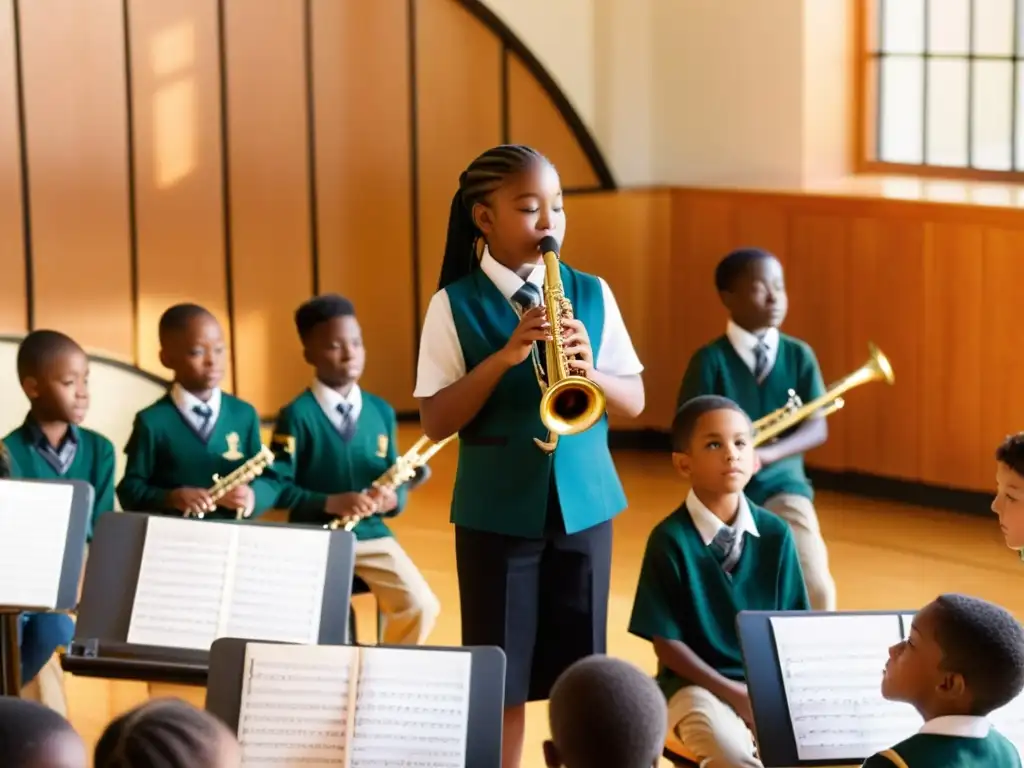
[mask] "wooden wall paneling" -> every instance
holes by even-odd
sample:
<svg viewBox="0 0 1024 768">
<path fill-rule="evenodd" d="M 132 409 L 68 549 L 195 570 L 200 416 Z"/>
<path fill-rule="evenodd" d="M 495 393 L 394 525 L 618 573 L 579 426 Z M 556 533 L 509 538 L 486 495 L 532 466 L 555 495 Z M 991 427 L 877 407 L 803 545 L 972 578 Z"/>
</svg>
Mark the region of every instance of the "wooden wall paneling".
<svg viewBox="0 0 1024 768">
<path fill-rule="evenodd" d="M 1024 379 L 1024 355 L 1019 354 L 1021 326 L 1019 304 L 1014 297 L 1017 287 L 1024 284 L 1024 231 L 1001 228 L 987 228 L 984 233 L 984 264 L 982 278 L 983 312 L 980 338 L 981 358 L 979 368 L 982 374 L 981 411 L 978 445 L 979 460 L 977 489 L 987 491 L 994 489 L 994 450 L 1006 436 L 1024 430 L 1024 399 L 1021 395 L 1021 383 Z"/>
<path fill-rule="evenodd" d="M 182 302 L 200 303 L 216 316 L 227 333 L 229 329 L 228 296 L 222 188 L 221 105 L 217 4 L 210 0 L 133 0 L 129 3 L 135 160 L 135 201 L 137 228 L 139 367 L 167 376 L 159 361 L 158 320 L 170 305 Z M 230 392 L 233 387 L 230 366 L 222 386 Z"/>
<path fill-rule="evenodd" d="M 873 384 L 857 388 L 863 391 L 851 393 L 847 426 L 847 455 L 850 468 L 882 476 L 919 480 L 921 475 L 920 433 L 922 420 L 926 417 L 921 400 L 921 388 L 929 380 L 921 366 L 921 343 L 919 330 L 924 311 L 924 296 L 921 276 L 923 262 L 924 224 L 916 219 L 852 217 L 851 228 L 849 269 L 845 287 L 848 324 L 846 337 L 847 359 L 852 369 L 868 358 L 868 342 L 873 341 L 888 357 L 895 371 L 895 385 Z"/>
<path fill-rule="evenodd" d="M 840 216 L 806 215 L 794 212 L 791 221 L 791 236 L 786 274 L 789 308 L 783 331 L 808 343 L 815 352 L 826 387 L 844 376 L 861 363 L 861 359 L 849 360 L 844 342 L 851 326 L 857 322 L 846 311 L 845 294 L 848 254 L 848 228 L 846 219 Z M 862 405 L 855 390 L 847 395 L 847 405 L 851 410 L 843 410 L 828 418 L 829 440 L 808 456 L 808 461 L 817 466 L 840 470 L 845 468 L 846 458 L 845 443 L 848 422 L 859 417 L 857 411 Z"/>
<path fill-rule="evenodd" d="M 789 246 L 790 211 L 786 206 L 775 201 L 763 201 L 754 196 L 741 196 L 737 198 L 733 219 L 733 248 L 746 247 L 755 247 L 767 250 L 776 255 L 785 269 Z M 722 252 L 720 258 L 725 256 L 727 252 Z"/>
<path fill-rule="evenodd" d="M 231 286 L 235 329 L 233 350 L 236 368 L 236 391 L 262 414 L 272 414 L 304 388 L 312 373 L 302 357 L 292 318 L 297 305 L 309 298 L 314 288 L 308 165 L 307 86 L 305 63 L 304 10 L 301 3 L 283 3 L 276 0 L 222 0 L 225 42 L 227 145 L 229 176 Z"/>
<path fill-rule="evenodd" d="M 25 333 L 28 329 L 25 263 L 25 246 L 23 223 L 21 150 L 17 63 L 15 49 L 15 24 L 13 0 L 0 0 L 0 276 L 0 333 Z"/>
<path fill-rule="evenodd" d="M 558 169 L 563 189 L 583 189 L 599 187 L 599 180 L 582 148 L 548 94 L 519 58 L 512 52 L 506 51 L 507 80 L 508 136 L 510 142 L 529 145 L 546 155 Z"/>
<path fill-rule="evenodd" d="M 964 483 L 974 486 L 980 477 L 986 454 L 981 439 L 982 404 L 984 397 L 982 360 L 983 292 L 983 269 L 987 258 L 983 251 L 984 229 L 978 226 L 932 221 L 926 227 L 923 271 L 920 276 L 924 292 L 924 311 L 915 330 L 922 350 L 920 389 L 922 417 L 919 432 L 922 481 L 945 486 L 949 481 L 951 467 L 956 467 Z"/>
<path fill-rule="evenodd" d="M 387 399 L 398 410 L 416 411 L 413 395 L 417 324 L 412 250 L 411 119 L 408 0 L 311 0 L 312 42 L 319 249 L 318 258 L 320 291 L 343 293 L 355 303 L 369 356 L 364 385 Z"/>
<path fill-rule="evenodd" d="M 422 317 L 436 288 L 445 244 L 451 200 L 458 188 L 459 175 L 477 155 L 502 141 L 501 76 L 501 41 L 456 0 L 414 0 L 416 96 L 419 298 L 419 312 Z"/>
<path fill-rule="evenodd" d="M 130 239 L 125 31 L 121 0 L 96 0 L 87 4 L 57 0 L 34 0 L 20 3 L 22 52 L 36 325 L 65 331 L 86 347 L 126 359 L 133 353 L 132 257 Z"/>
</svg>

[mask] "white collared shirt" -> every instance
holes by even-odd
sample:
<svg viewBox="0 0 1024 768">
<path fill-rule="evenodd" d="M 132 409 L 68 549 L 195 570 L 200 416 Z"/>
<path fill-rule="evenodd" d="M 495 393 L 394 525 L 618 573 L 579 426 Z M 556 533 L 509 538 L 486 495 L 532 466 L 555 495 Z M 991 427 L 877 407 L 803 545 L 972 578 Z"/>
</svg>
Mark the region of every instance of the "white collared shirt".
<svg viewBox="0 0 1024 768">
<path fill-rule="evenodd" d="M 988 719 L 984 717 L 960 715 L 953 715 L 934 718 L 924 723 L 918 732 L 922 734 L 928 734 L 970 738 L 984 738 L 988 735 L 991 725 Z"/>
<path fill-rule="evenodd" d="M 757 336 L 742 328 L 730 320 L 727 325 L 726 335 L 736 352 L 753 374 L 756 363 L 755 349 L 759 341 Z M 773 327 L 766 331 L 763 340 L 767 347 L 767 365 L 763 375 L 767 376 L 771 371 L 777 358 L 779 347 L 780 335 L 778 329 Z"/>
<path fill-rule="evenodd" d="M 338 405 L 348 403 L 351 407 L 349 417 L 352 422 L 357 421 L 362 409 L 362 395 L 358 384 L 353 384 L 347 397 L 342 395 L 336 390 L 326 385 L 317 378 L 310 386 L 311 391 L 323 411 L 335 428 L 341 431 L 342 427 L 342 416 L 338 409 Z"/>
<path fill-rule="evenodd" d="M 423 324 L 414 397 L 420 398 L 430 397 L 466 375 L 466 366 L 454 321 L 447 290 L 435 292 L 429 304 Z M 600 348 L 594 365 L 598 370 L 616 376 L 639 375 L 644 369 L 635 351 L 619 309 L 610 288 L 602 278 L 598 278 L 602 288 L 604 308 L 604 320 Z M 525 281 L 514 272 L 495 260 L 485 247 L 479 267 L 510 303 L 513 295 L 527 281 L 543 289 L 545 266 L 539 263 Z"/>
<path fill-rule="evenodd" d="M 705 546 L 709 546 L 720 529 L 726 527 L 725 523 L 704 504 L 691 489 L 686 499 L 685 505 Z M 736 520 L 732 526 L 738 534 L 747 533 L 753 536 L 759 537 L 759 532 L 745 496 L 740 494 Z"/>
<path fill-rule="evenodd" d="M 171 387 L 170 396 L 175 405 L 186 420 L 196 432 L 201 433 L 205 419 L 193 411 L 194 406 L 209 407 L 212 414 L 208 423 L 208 430 L 212 430 L 218 419 L 221 406 L 222 394 L 219 388 L 213 390 L 209 400 L 205 402 L 183 388 L 179 383 L 175 382 Z"/>
</svg>

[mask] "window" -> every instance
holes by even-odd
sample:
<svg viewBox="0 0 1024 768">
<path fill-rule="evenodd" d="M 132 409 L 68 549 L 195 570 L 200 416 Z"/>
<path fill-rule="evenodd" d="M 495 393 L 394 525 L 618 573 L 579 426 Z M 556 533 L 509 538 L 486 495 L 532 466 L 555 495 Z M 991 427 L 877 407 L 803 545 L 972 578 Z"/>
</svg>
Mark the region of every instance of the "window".
<svg viewBox="0 0 1024 768">
<path fill-rule="evenodd" d="M 861 156 L 866 171 L 892 168 L 956 176 L 1001 177 L 1009 173 L 1024 172 L 1024 20 L 1024 0 L 862 0 L 858 22 L 864 56 L 858 96 L 862 110 Z"/>
</svg>

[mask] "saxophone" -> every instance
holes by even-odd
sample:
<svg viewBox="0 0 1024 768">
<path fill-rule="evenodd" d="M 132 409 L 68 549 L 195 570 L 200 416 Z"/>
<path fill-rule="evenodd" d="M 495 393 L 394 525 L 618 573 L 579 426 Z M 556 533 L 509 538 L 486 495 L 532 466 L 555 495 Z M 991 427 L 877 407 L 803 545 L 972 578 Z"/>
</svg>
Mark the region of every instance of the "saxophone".
<svg viewBox="0 0 1024 768">
<path fill-rule="evenodd" d="M 185 517 L 204 518 L 206 512 L 211 512 L 217 507 L 217 501 L 235 488 L 248 483 L 256 477 L 262 474 L 265 468 L 273 464 L 274 458 L 273 452 L 265 446 L 261 446 L 261 450 L 252 458 L 223 478 L 216 474 L 212 477 L 214 485 L 208 489 L 212 504 L 208 509 L 185 513 Z M 239 507 L 236 511 L 236 520 L 242 519 L 245 510 Z"/>
<path fill-rule="evenodd" d="M 458 434 L 454 434 L 427 447 L 431 440 L 426 436 L 421 436 L 411 448 L 404 454 L 398 457 L 395 463 L 373 482 L 372 487 L 393 490 L 414 478 L 417 469 L 427 464 L 432 457 L 449 443 L 456 438 Z M 352 517 L 336 518 L 323 527 L 326 529 L 352 531 L 361 520 L 357 515 Z"/>
<path fill-rule="evenodd" d="M 541 389 L 540 417 L 549 434 L 547 442 L 535 438 L 536 444 L 547 453 L 554 452 L 559 436 L 578 434 L 590 428 L 602 418 L 606 409 L 606 397 L 600 387 L 586 377 L 571 373 L 567 356 L 564 350 L 560 319 L 573 319 L 573 307 L 565 296 L 560 274 L 559 245 L 555 238 L 548 236 L 541 241 L 540 246 L 545 266 L 543 300 L 551 328 L 551 340 L 545 344 L 546 373 L 541 367 L 536 344 L 533 350 L 534 366 Z"/>
</svg>

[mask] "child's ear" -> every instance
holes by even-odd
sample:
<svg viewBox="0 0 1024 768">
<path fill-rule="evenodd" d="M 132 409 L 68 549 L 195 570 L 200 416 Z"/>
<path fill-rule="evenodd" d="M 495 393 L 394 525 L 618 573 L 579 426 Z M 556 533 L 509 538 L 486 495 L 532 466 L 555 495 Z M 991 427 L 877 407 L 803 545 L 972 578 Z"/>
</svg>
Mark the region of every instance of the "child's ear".
<svg viewBox="0 0 1024 768">
<path fill-rule="evenodd" d="M 489 234 L 493 229 L 494 221 L 493 212 L 485 205 L 481 203 L 477 203 L 473 206 L 472 215 L 475 226 L 485 235 Z"/>
<path fill-rule="evenodd" d="M 303 346 L 303 358 L 306 363 L 315 367 L 314 363 L 310 358 L 310 354 L 307 347 Z"/>
<path fill-rule="evenodd" d="M 678 452 L 672 452 L 672 459 L 673 465 L 679 474 L 688 479 L 690 478 L 691 466 L 691 459 L 690 454 Z"/>
<path fill-rule="evenodd" d="M 543 748 L 545 763 L 548 768 L 561 768 L 562 762 L 555 744 L 550 740 L 543 741 Z"/>
<path fill-rule="evenodd" d="M 23 390 L 29 400 L 36 400 L 39 396 L 39 386 L 38 381 L 35 377 L 29 376 L 22 379 L 21 384 Z"/>
<path fill-rule="evenodd" d="M 967 687 L 963 675 L 954 672 L 950 672 L 943 675 L 939 685 L 939 690 L 946 698 L 955 699 L 960 699 L 967 696 Z"/>
<path fill-rule="evenodd" d="M 173 367 L 169 361 L 169 357 L 167 354 L 165 349 L 161 347 L 159 354 L 159 358 L 161 365 L 165 368 L 169 369 L 173 369 Z"/>
</svg>

